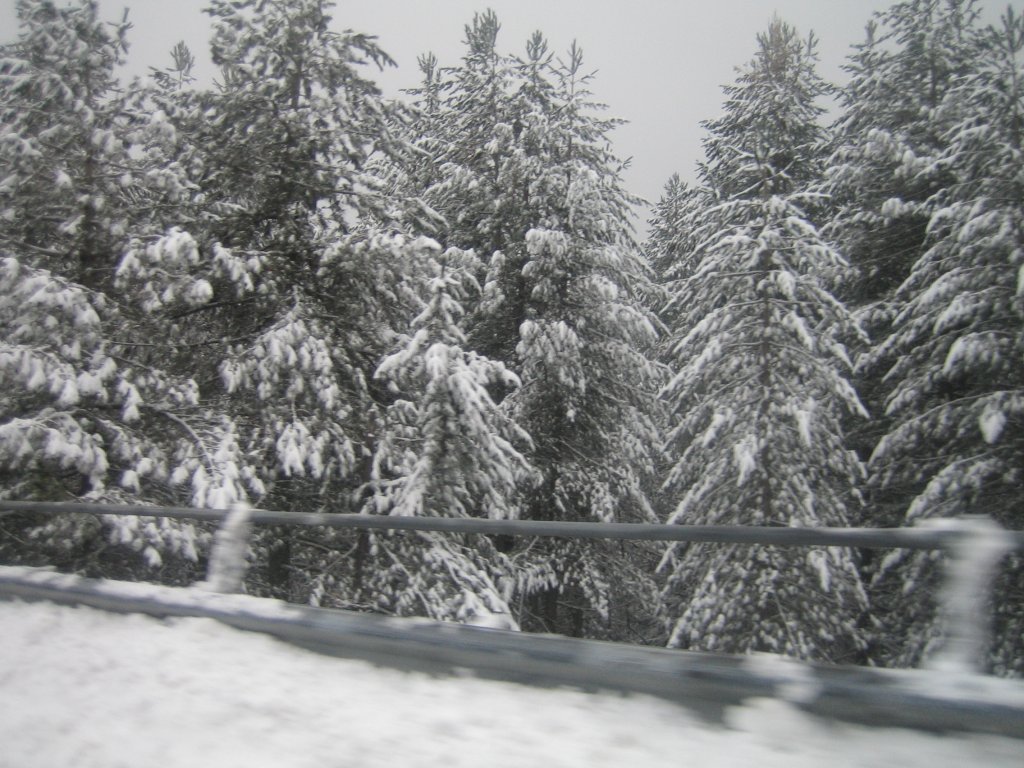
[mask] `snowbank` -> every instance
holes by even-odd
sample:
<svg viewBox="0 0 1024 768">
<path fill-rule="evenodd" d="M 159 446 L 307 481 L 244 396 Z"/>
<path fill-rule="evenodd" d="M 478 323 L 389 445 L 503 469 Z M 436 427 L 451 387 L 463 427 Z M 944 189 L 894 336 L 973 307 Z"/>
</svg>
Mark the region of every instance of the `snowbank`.
<svg viewBox="0 0 1024 768">
<path fill-rule="evenodd" d="M 364 662 L 320 656 L 259 635 L 231 629 L 209 619 L 156 619 L 47 604 L 0 601 L 0 623 L 4 628 L 4 652 L 0 656 L 0 765 L 7 767 L 187 767 L 396 767 L 607 766 L 758 766 L 762 768 L 815 766 L 1020 766 L 1024 742 L 988 736 L 935 736 L 913 732 L 821 723 L 780 701 L 761 700 L 726 711 L 724 725 L 701 722 L 688 709 L 650 697 L 588 694 L 568 689 L 543 689 L 465 677 L 442 677 L 378 668 Z"/>
</svg>

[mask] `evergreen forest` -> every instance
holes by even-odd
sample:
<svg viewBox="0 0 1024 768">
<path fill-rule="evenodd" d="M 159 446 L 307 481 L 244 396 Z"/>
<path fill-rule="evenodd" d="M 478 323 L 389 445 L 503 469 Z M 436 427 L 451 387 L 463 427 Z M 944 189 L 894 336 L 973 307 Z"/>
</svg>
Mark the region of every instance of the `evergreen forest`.
<svg viewBox="0 0 1024 768">
<path fill-rule="evenodd" d="M 420 84 L 399 99 L 385 98 L 373 78 L 394 63 L 372 35 L 347 30 L 329 0 L 208 0 L 210 53 L 220 75 L 208 86 L 193 79 L 194 53 L 180 43 L 150 77 L 121 81 L 131 23 L 102 18 L 95 0 L 17 0 L 19 30 L 0 51 L 0 498 L 228 508 L 235 504 L 304 512 L 535 520 L 772 526 L 894 527 L 981 513 L 1012 530 L 1024 525 L 1024 19 L 1010 8 L 996 24 L 982 23 L 975 0 L 902 0 L 870 18 L 836 85 L 819 77 L 815 36 L 774 19 L 723 88 L 722 113 L 704 122 L 703 160 L 688 184 L 670 169 L 644 236 L 612 142 L 618 124 L 592 94 L 593 78 L 579 45 L 553 47 L 540 31 L 508 48 L 492 11 L 466 21 L 461 59 L 419 58 Z M 941 630 L 935 604 L 943 560 L 929 552 L 551 539 L 265 526 L 254 529 L 246 592 L 306 604 L 458 622 L 505 614 L 524 630 L 727 653 L 762 651 L 827 662 L 917 667 L 932 651 Z M 28 513 L 0 516 L 0 563 L 46 565 L 91 576 L 189 584 L 203 578 L 215 528 L 200 522 L 80 514 L 42 518 Z M 1000 676 L 1024 676 L 1024 561 L 1015 553 L 1001 563 L 988 668 Z"/>
</svg>

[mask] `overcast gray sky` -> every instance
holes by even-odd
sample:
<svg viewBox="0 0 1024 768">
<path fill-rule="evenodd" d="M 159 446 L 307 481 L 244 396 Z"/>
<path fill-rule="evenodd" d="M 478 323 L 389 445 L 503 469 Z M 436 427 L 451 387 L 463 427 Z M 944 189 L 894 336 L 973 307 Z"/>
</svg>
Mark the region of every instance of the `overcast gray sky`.
<svg viewBox="0 0 1024 768">
<path fill-rule="evenodd" d="M 377 35 L 383 48 L 397 61 L 399 67 L 376 78 L 389 96 L 417 83 L 416 55 L 431 49 L 444 64 L 456 64 L 462 53 L 463 28 L 476 11 L 493 8 L 502 22 L 500 44 L 503 51 L 520 53 L 530 32 L 541 29 L 555 51 L 564 51 L 574 39 L 582 46 L 588 67 L 598 72 L 592 88 L 599 100 L 611 106 L 607 114 L 631 121 L 614 135 L 617 154 L 633 159 L 626 180 L 631 192 L 656 202 L 668 177 L 675 171 L 690 180 L 701 152 L 699 121 L 717 116 L 722 100 L 720 86 L 734 80 L 735 68 L 752 58 L 756 34 L 764 30 L 775 13 L 805 34 L 812 29 L 819 39 L 820 73 L 832 82 L 843 82 L 842 64 L 852 44 L 862 40 L 864 26 L 873 12 L 893 5 L 888 0 L 588 0 L 338 0 L 333 15 L 337 26 Z M 149 66 L 167 66 L 171 45 L 183 39 L 200 59 L 199 77 L 212 78 L 215 73 L 207 58 L 210 19 L 201 12 L 207 0 L 100 0 L 101 15 L 113 21 L 128 7 L 133 25 L 129 66 L 132 73 L 146 73 Z M 5 42 L 16 35 L 15 0 L 0 0 L 0 36 Z M 993 21 L 1006 6 L 1006 0 L 985 0 L 986 17 Z"/>
</svg>

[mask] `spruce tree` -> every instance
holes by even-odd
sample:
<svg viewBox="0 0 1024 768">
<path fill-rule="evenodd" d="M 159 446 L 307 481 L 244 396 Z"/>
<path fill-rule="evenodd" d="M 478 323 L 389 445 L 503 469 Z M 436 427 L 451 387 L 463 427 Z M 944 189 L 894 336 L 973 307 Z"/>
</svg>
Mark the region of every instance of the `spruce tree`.
<svg viewBox="0 0 1024 768">
<path fill-rule="evenodd" d="M 853 308 L 873 344 L 888 334 L 901 302 L 895 291 L 926 249 L 930 197 L 954 181 L 937 160 L 945 148 L 948 122 L 937 110 L 947 90 L 973 67 L 969 36 L 978 13 L 975 0 L 905 0 L 874 16 L 867 26 L 865 42 L 856 47 L 846 66 L 851 79 L 839 94 L 843 110 L 834 127 L 834 139 L 823 188 L 830 202 L 830 213 L 824 229 L 855 269 L 840 295 Z M 852 442 L 865 461 L 890 425 L 883 406 L 887 388 L 882 379 L 885 369 L 871 364 L 867 345 L 854 349 L 856 362 L 855 385 L 873 416 L 869 422 L 851 425 Z M 884 490 L 873 482 L 868 485 L 867 525 L 897 525 L 916 489 L 890 485 Z M 874 555 L 869 552 L 864 565 L 869 572 L 875 567 Z"/>
<path fill-rule="evenodd" d="M 928 200 L 927 248 L 894 295 L 900 307 L 891 332 L 873 352 L 868 362 L 886 372 L 886 413 L 892 425 L 876 446 L 870 465 L 881 489 L 917 489 L 905 510 L 904 525 L 924 519 L 970 514 L 987 514 L 1008 528 L 1020 529 L 1024 523 L 1018 504 L 1024 480 L 1024 436 L 1021 429 L 1024 400 L 1024 303 L 1021 296 L 1021 258 L 1024 228 L 1022 157 L 1024 134 L 1024 21 L 1009 9 L 1001 24 L 971 35 L 973 71 L 950 86 L 937 109 L 937 119 L 949 128 L 940 136 L 944 147 L 935 164 L 949 181 Z M 887 661 L 904 665 L 915 664 L 928 654 L 938 637 L 933 597 L 939 575 L 934 557 L 904 554 L 888 559 L 877 581 L 889 642 L 881 649 Z M 1019 676 L 1024 671 L 1022 573 L 1020 558 L 1014 555 L 997 588 L 998 631 L 990 662 L 997 672 Z M 923 166 L 918 172 L 926 185 L 937 172 Z"/>
<path fill-rule="evenodd" d="M 808 218 L 821 204 L 807 189 L 820 173 L 823 138 L 816 100 L 827 88 L 814 72 L 814 39 L 801 40 L 793 28 L 777 20 L 758 39 L 758 52 L 726 91 L 725 115 L 705 124 L 709 131 L 698 199 L 678 223 L 687 246 L 667 314 L 673 325 L 670 345 L 676 374 L 663 391 L 671 411 L 667 448 L 674 461 L 664 486 L 677 500 L 670 523 L 787 526 L 845 526 L 863 468 L 844 443 L 843 418 L 864 411 L 847 378 L 851 366 L 842 341 L 859 335 L 854 321 L 833 293 L 848 265 Z M 849 660 L 864 646 L 857 623 L 866 605 L 852 553 L 838 548 L 802 550 L 727 545 L 672 545 L 661 562 L 667 576 L 663 596 L 671 646 L 735 652 L 762 650 L 808 658 Z"/>
<path fill-rule="evenodd" d="M 694 244 L 690 241 L 690 232 L 682 223 L 691 215 L 692 207 L 701 205 L 701 190 L 684 183 L 677 174 L 673 174 L 665 185 L 662 196 L 654 208 L 652 217 L 649 221 L 650 229 L 645 246 L 648 261 L 660 284 L 667 284 L 689 272 L 691 266 L 684 259 L 692 252 Z"/>
<path fill-rule="evenodd" d="M 977 16 L 976 0 L 905 0 L 876 15 L 867 26 L 865 42 L 857 46 L 846 67 L 851 79 L 840 94 L 844 110 L 835 126 L 834 149 L 829 163 L 827 188 L 834 210 L 828 229 L 859 272 L 844 292 L 856 307 L 865 307 L 864 315 L 870 331 L 885 331 L 892 315 L 891 296 L 921 253 L 929 214 L 922 204 L 949 179 L 942 173 L 920 174 L 945 147 L 945 126 L 936 110 L 949 88 L 972 67 L 968 34 Z"/>
<path fill-rule="evenodd" d="M 422 194 L 447 221 L 439 236 L 445 245 L 474 250 L 482 260 L 482 297 L 469 311 L 466 328 L 471 348 L 503 363 L 523 382 L 516 390 L 494 388 L 495 397 L 533 441 L 530 459 L 543 475 L 540 485 L 530 490 L 524 514 L 533 519 L 589 520 L 654 520 L 646 494 L 657 437 L 651 414 L 658 371 L 648 358 L 655 336 L 652 319 L 641 305 L 648 273 L 629 221 L 634 200 L 624 191 L 619 174 L 623 165 L 608 148 L 609 136 L 617 121 L 598 117 L 578 46 L 560 61 L 539 33 L 530 37 L 523 57 L 504 56 L 497 50 L 498 20 L 489 13 L 477 16 L 466 29 L 467 51 L 460 66 L 443 71 L 435 140 L 441 159 L 437 180 L 427 184 Z M 525 626 L 579 634 L 605 635 L 622 631 L 625 611 L 643 603 L 651 609 L 652 588 L 639 563 L 610 545 L 536 544 L 520 558 L 519 593 L 525 600 Z"/>
<path fill-rule="evenodd" d="M 155 178 L 174 174 L 153 164 L 138 142 L 141 135 L 154 131 L 160 118 L 140 112 L 121 92 L 115 72 L 126 48 L 127 19 L 110 26 L 99 19 L 96 2 L 81 2 L 59 8 L 50 1 L 19 2 L 20 34 L 5 50 L 0 71 L 2 99 L 0 154 L 8 175 L 0 190 L 0 240 L 4 253 L 0 297 L 0 321 L 4 339 L 0 368 L 4 383 L 0 448 L 4 496 L 64 500 L 207 502 L 206 490 L 231 496 L 243 492 L 230 464 L 232 433 L 200 405 L 197 383 L 186 373 L 167 366 L 154 345 L 153 326 L 143 318 L 149 299 L 145 291 L 125 291 L 118 279 L 118 264 L 140 233 L 150 233 Z M 129 545 L 155 567 L 170 553 L 195 561 L 202 536 L 192 524 L 124 518 L 97 521 L 79 516 L 57 519 L 35 538 L 60 542 L 62 563 L 79 568 L 113 545 Z M 208 283 L 188 279 L 177 286 L 178 307 L 194 308 L 210 300 Z M 188 261 L 194 255 L 186 239 L 173 239 L 156 248 L 170 260 Z M 201 469 L 205 479 L 201 498 L 180 487 L 179 479 Z M 111 547 L 112 562 L 134 571 L 133 558 L 123 558 Z"/>
<path fill-rule="evenodd" d="M 650 360 L 656 336 L 651 318 L 641 302 L 647 283 L 646 264 L 630 229 L 629 214 L 634 200 L 622 190 L 618 162 L 608 149 L 607 136 L 617 123 L 596 116 L 580 49 L 573 44 L 564 60 L 558 60 L 549 87 L 534 73 L 543 48 L 529 47 L 523 91 L 535 108 L 522 119 L 527 158 L 535 147 L 539 157 L 519 171 L 539 215 L 525 237 L 525 318 L 520 325 L 517 352 L 524 387 L 511 397 L 518 421 L 531 435 L 536 443 L 535 461 L 545 474 L 529 515 L 534 518 L 570 520 L 653 521 L 655 517 L 647 496 L 647 479 L 653 474 L 657 435 L 652 397 L 661 372 Z M 625 619 L 626 611 L 641 612 L 651 607 L 650 585 L 643 573 L 642 550 L 628 555 L 615 546 L 591 544 L 568 549 L 554 546 L 544 565 L 553 567 L 558 590 L 569 609 L 560 618 L 553 592 L 547 591 L 540 607 L 545 625 L 568 627 L 594 634 Z"/>
<path fill-rule="evenodd" d="M 216 210 L 203 235 L 213 258 L 235 256 L 249 273 L 243 288 L 244 307 L 227 307 L 218 319 L 237 339 L 218 368 L 251 450 L 260 455 L 266 477 L 296 486 L 286 493 L 310 494 L 304 502 L 320 509 L 329 485 L 337 483 L 330 504 L 346 507 L 346 491 L 366 478 L 370 434 L 379 411 L 369 384 L 375 365 L 409 311 L 413 293 L 406 294 L 404 271 L 415 277 L 416 257 L 407 238 L 389 227 L 398 216 L 385 195 L 381 178 L 369 167 L 372 154 L 396 155 L 404 150 L 388 128 L 389 105 L 362 72 L 361 62 L 389 63 L 387 56 L 365 35 L 332 31 L 329 2 L 214 2 L 208 12 L 214 17 L 213 55 L 224 79 L 217 91 L 203 95 L 203 125 L 196 127 L 206 172 L 198 182 Z"/>
<path fill-rule="evenodd" d="M 518 378 L 501 364 L 468 350 L 461 326 L 464 313 L 462 303 L 476 284 L 472 276 L 475 255 L 451 249 L 442 254 L 434 243 L 429 244 L 434 253 L 428 300 L 395 351 L 383 359 L 375 375 L 397 395 L 383 418 L 383 433 L 375 451 L 368 511 L 375 514 L 512 519 L 520 517 L 524 489 L 529 489 L 535 473 L 521 451 L 529 447 L 530 439 L 493 400 L 487 388 L 496 385 L 502 390 L 518 386 Z M 487 538 L 425 533 L 412 536 L 371 534 L 367 543 L 374 557 L 367 591 L 377 596 L 378 607 L 392 613 L 425 613 L 438 619 L 471 620 L 481 613 L 512 614 L 508 601 L 515 585 L 513 563 Z"/>
</svg>

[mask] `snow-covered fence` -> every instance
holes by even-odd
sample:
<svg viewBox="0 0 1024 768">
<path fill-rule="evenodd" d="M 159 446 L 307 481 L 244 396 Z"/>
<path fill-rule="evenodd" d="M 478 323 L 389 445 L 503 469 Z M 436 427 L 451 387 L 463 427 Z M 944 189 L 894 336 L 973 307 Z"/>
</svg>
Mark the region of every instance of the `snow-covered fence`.
<svg viewBox="0 0 1024 768">
<path fill-rule="evenodd" d="M 947 636 L 940 663 L 962 669 L 976 667 L 982 658 L 988 631 L 987 605 L 992 581 L 1003 553 L 1024 548 L 1024 532 L 1003 530 L 984 518 L 951 521 L 917 528 L 776 528 L 757 526 L 699 526 L 617 523 L 568 523 L 548 521 L 502 520 L 282 512 L 257 509 L 231 510 L 103 504 L 0 501 L 0 516 L 17 512 L 49 514 L 73 513 L 190 519 L 221 523 L 207 584 L 215 591 L 238 591 L 244 574 L 249 527 L 254 524 L 319 526 L 371 530 L 407 530 L 494 535 L 539 536 L 569 538 L 721 543 L 765 545 L 944 550 L 949 556 L 946 590 L 941 598 Z"/>
</svg>

